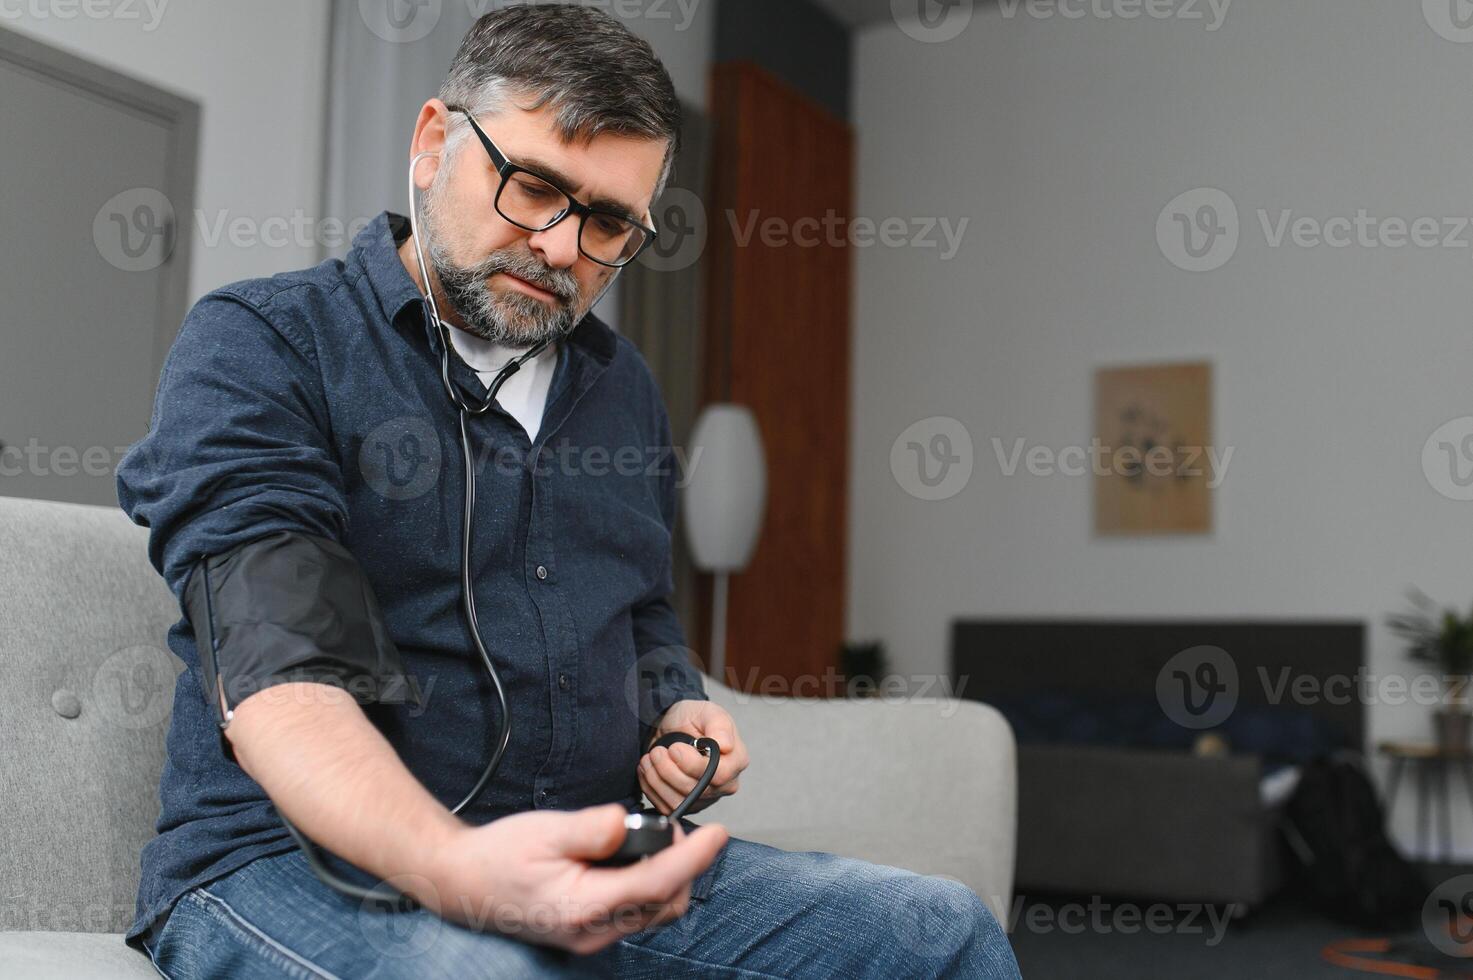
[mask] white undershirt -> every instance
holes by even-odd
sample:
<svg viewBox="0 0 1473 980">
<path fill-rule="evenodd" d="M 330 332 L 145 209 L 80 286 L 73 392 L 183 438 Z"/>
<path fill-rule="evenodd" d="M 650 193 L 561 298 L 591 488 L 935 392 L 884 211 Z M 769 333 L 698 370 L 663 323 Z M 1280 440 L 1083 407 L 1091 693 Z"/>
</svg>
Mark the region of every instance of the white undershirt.
<svg viewBox="0 0 1473 980">
<path fill-rule="evenodd" d="M 535 441 L 539 430 L 551 381 L 557 362 L 559 344 L 554 343 L 524 365 L 503 384 L 497 396 L 497 403 L 521 424 L 530 441 Z M 492 343 L 458 328 L 447 324 L 454 348 L 461 358 L 475 371 L 482 382 L 488 389 L 497 374 L 508 362 L 525 353 L 525 349 L 518 349 Z"/>
</svg>

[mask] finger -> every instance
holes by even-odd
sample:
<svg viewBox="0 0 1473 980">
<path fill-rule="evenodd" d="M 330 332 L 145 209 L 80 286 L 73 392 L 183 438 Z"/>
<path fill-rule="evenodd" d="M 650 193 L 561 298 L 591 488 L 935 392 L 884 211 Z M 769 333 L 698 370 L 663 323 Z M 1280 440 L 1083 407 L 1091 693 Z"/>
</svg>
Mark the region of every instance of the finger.
<svg viewBox="0 0 1473 980">
<path fill-rule="evenodd" d="M 690 805 L 685 812 L 685 816 L 699 813 L 709 807 L 720 798 L 721 794 L 708 793 L 704 794 Z"/>
<path fill-rule="evenodd" d="M 692 884 L 686 883 L 667 899 L 656 902 L 630 903 L 613 909 L 609 915 L 589 922 L 577 932 L 571 946 L 576 952 L 583 948 L 591 953 L 627 936 L 664 925 L 685 915 L 689 909 Z"/>
<path fill-rule="evenodd" d="M 652 787 L 657 791 L 661 812 L 668 816 L 683 802 L 685 795 L 670 786 L 656 774 L 652 776 Z"/>
<path fill-rule="evenodd" d="M 746 768 L 745 749 L 738 740 L 733 754 L 729 756 L 724 752 L 706 792 L 703 796 L 716 792 L 720 795 L 729 795 L 730 791 L 724 788 Z M 687 795 L 694 788 L 699 776 L 703 775 L 709 760 L 705 754 L 691 746 L 677 745 L 670 749 L 671 756 L 679 763 L 682 771 L 693 776 L 685 791 Z M 678 789 L 684 783 L 671 783 Z"/>
<path fill-rule="evenodd" d="M 691 777 L 692 785 L 704 772 L 709 758 L 704 753 L 692 746 L 684 744 L 679 744 L 665 749 L 656 751 L 665 751 L 668 755 L 682 771 Z"/>
<path fill-rule="evenodd" d="M 651 919 L 651 926 L 663 925 L 684 916 L 689 909 L 691 893 L 691 885 L 688 883 L 679 890 L 676 895 L 659 906 L 659 910 Z"/>
<path fill-rule="evenodd" d="M 588 909 L 587 917 L 575 923 L 575 932 L 569 947 L 580 952 L 593 952 L 630 935 L 665 924 L 685 914 L 689 906 L 690 886 L 686 885 L 668 900 L 660 902 L 635 903 L 631 902 L 609 908 L 596 907 Z"/>
<path fill-rule="evenodd" d="M 697 827 L 693 832 L 680 834 L 672 844 L 642 863 L 641 869 L 647 874 L 652 896 L 669 895 L 689 887 L 690 883 L 710 866 L 727 843 L 729 836 L 723 825 L 713 823 Z"/>
<path fill-rule="evenodd" d="M 666 812 L 662 791 L 663 787 L 655 784 L 659 781 L 647 755 L 641 761 L 637 770 L 639 783 L 650 803 L 662 812 Z"/>
<path fill-rule="evenodd" d="M 710 705 L 701 721 L 701 727 L 705 736 L 715 739 L 719 744 L 724 752 L 730 749 L 738 738 L 733 719 L 725 710 L 714 705 Z"/>
<path fill-rule="evenodd" d="M 722 750 L 722 763 L 716 767 L 716 777 L 710 783 L 729 783 L 747 770 L 747 746 L 739 741 L 729 750 Z"/>
<path fill-rule="evenodd" d="M 686 882 L 679 887 L 674 894 L 660 902 L 649 902 L 637 907 L 649 925 L 662 925 L 682 916 L 688 911 L 691 892 L 691 882 Z"/>
<path fill-rule="evenodd" d="M 624 822 L 626 811 L 619 804 L 609 804 L 564 814 L 562 834 L 558 841 L 561 855 L 582 860 L 598 860 L 609 856 L 614 853 L 622 842 L 625 833 Z"/>
<path fill-rule="evenodd" d="M 668 922 L 673 917 L 670 906 L 662 905 L 642 909 L 636 906 L 615 910 L 608 917 L 598 917 L 577 929 L 562 945 L 566 948 L 581 955 L 592 954 L 626 937 Z"/>
<path fill-rule="evenodd" d="M 748 762 L 745 748 L 739 744 L 730 755 L 724 753 L 713 780 L 713 784 L 725 784 L 735 779 L 747 768 Z"/>
<path fill-rule="evenodd" d="M 680 793 L 681 799 L 696 787 L 697 779 L 684 770 L 667 749 L 656 749 L 650 755 L 652 765 L 655 772 L 666 784 Z"/>
<path fill-rule="evenodd" d="M 653 769 L 641 770 L 640 779 L 641 785 L 653 805 L 663 813 L 669 815 L 678 806 L 683 797 L 663 781 Z"/>
<path fill-rule="evenodd" d="M 591 869 L 588 875 L 589 888 L 584 899 L 610 908 L 631 904 L 652 904 L 667 905 L 678 901 L 693 880 L 713 862 L 729 837 L 724 828 L 716 824 L 708 824 L 679 839 L 651 857 L 626 867 L 614 869 Z"/>
<path fill-rule="evenodd" d="M 686 810 L 686 815 L 699 813 L 721 799 L 736 794 L 739 789 L 739 780 L 734 780 L 724 785 L 718 785 L 713 781 L 712 785 Z"/>
</svg>

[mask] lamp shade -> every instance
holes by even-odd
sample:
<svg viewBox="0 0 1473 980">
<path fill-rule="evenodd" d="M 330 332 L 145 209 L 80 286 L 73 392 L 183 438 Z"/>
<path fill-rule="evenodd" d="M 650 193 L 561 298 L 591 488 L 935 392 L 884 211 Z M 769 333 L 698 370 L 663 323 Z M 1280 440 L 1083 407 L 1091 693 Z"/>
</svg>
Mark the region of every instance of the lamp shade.
<svg viewBox="0 0 1473 980">
<path fill-rule="evenodd" d="M 766 469 L 762 443 L 754 415 L 743 405 L 720 403 L 707 406 L 697 418 L 688 449 L 688 471 L 682 504 L 692 560 L 699 570 L 710 572 L 735 572 L 745 568 L 755 547 L 765 507 Z"/>
</svg>

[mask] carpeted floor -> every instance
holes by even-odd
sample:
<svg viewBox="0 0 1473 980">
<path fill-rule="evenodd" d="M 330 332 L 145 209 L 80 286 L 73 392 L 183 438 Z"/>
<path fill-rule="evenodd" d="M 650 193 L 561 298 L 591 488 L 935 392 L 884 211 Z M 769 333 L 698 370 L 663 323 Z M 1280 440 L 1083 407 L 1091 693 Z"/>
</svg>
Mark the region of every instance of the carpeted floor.
<svg viewBox="0 0 1473 980">
<path fill-rule="evenodd" d="M 1321 957 L 1322 947 L 1335 940 L 1382 935 L 1362 932 L 1324 917 L 1293 896 L 1279 896 L 1243 919 L 1227 919 L 1220 907 L 1206 913 L 1200 907 L 1055 896 L 1015 901 L 1011 936 L 1023 975 L 1028 980 L 1214 980 L 1218 978 L 1272 980 L 1351 980 L 1372 974 L 1332 965 Z M 1473 963 L 1465 963 L 1469 973 L 1473 977 Z M 1421 939 L 1412 932 L 1403 938 Z"/>
</svg>

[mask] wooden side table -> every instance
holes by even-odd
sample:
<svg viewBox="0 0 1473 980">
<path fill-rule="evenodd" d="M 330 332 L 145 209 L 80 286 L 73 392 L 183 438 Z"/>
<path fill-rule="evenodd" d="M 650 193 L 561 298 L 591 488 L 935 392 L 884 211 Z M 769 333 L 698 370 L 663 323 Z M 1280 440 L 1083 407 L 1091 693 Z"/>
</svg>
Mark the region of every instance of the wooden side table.
<svg viewBox="0 0 1473 980">
<path fill-rule="evenodd" d="M 1391 760 L 1386 795 L 1388 821 L 1394 808 L 1403 770 L 1411 763 L 1417 778 L 1418 805 L 1417 816 L 1419 853 L 1430 860 L 1429 841 L 1431 826 L 1431 798 L 1435 791 L 1440 803 L 1441 847 L 1444 862 L 1452 859 L 1451 801 L 1449 770 L 1457 770 L 1462 774 L 1470 799 L 1473 804 L 1473 748 L 1444 747 L 1433 741 L 1386 741 L 1378 744 L 1377 751 Z"/>
</svg>

